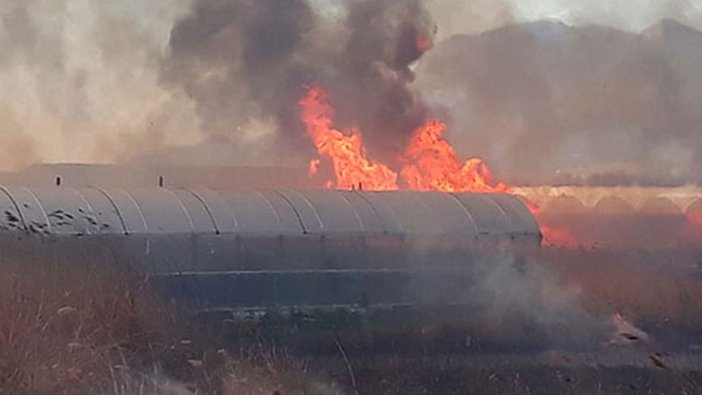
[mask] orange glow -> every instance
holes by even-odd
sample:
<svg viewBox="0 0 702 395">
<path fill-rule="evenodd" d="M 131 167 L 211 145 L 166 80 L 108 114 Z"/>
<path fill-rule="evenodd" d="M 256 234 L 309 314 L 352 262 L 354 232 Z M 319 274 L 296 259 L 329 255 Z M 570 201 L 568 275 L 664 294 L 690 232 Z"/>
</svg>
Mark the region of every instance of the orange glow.
<svg viewBox="0 0 702 395">
<path fill-rule="evenodd" d="M 511 189 L 507 184 L 493 182 L 491 174 L 485 162 L 479 158 L 473 158 L 461 164 L 452 146 L 444 139 L 445 125 L 437 120 L 430 120 L 423 126 L 416 130 L 402 158 L 403 166 L 400 173 L 403 184 L 407 189 L 414 190 L 457 192 L 511 193 Z M 323 89 L 317 86 L 309 87 L 306 96 L 301 100 L 302 116 L 308 134 L 312 140 L 319 154 L 331 159 L 337 182 L 331 185 L 341 189 L 392 190 L 398 189 L 398 174 L 385 165 L 372 162 L 367 158 L 360 133 L 354 131 L 349 135 L 333 128 L 332 123 L 333 112 L 327 101 L 327 96 Z M 316 175 L 321 161 L 313 159 L 309 167 L 310 176 Z"/>
<path fill-rule="evenodd" d="M 423 53 L 429 50 L 431 45 L 429 40 L 425 37 L 421 35 L 417 37 L 416 44 L 417 49 L 422 53 Z"/>
<path fill-rule="evenodd" d="M 309 166 L 308 173 L 310 177 L 311 177 L 315 176 L 318 172 L 320 164 L 321 164 L 321 160 L 317 159 L 314 159 L 310 161 Z"/>
<path fill-rule="evenodd" d="M 326 93 L 319 87 L 315 86 L 309 88 L 307 93 L 300 103 L 302 110 L 302 120 L 306 127 L 307 133 L 312 140 L 319 154 L 331 159 L 336 177 L 336 187 L 342 189 L 397 190 L 397 174 L 384 165 L 372 162 L 367 158 L 360 133 L 354 131 L 349 136 L 332 127 L 332 120 L 333 112 L 327 101 Z"/>
<path fill-rule="evenodd" d="M 687 214 L 687 218 L 686 222 L 681 231 L 679 237 L 683 245 L 699 245 L 702 241 L 702 209 L 698 209 L 691 212 Z"/>
<path fill-rule="evenodd" d="M 553 247 L 576 248 L 582 246 L 579 242 L 575 240 L 569 229 L 563 228 L 555 228 L 544 225 L 539 221 L 539 227 L 543 237 L 542 245 L 545 246 Z"/>
<path fill-rule="evenodd" d="M 522 199 L 536 220 L 538 224 L 543 237 L 542 245 L 547 246 L 554 247 L 575 248 L 583 246 L 573 235 L 570 229 L 565 228 L 561 226 L 555 226 L 544 218 L 540 207 L 534 203 L 525 199 Z"/>
<path fill-rule="evenodd" d="M 445 124 L 436 120 L 431 120 L 416 131 L 410 142 L 403 159 L 406 164 L 400 173 L 402 179 L 409 189 L 416 190 L 432 190 L 448 192 L 482 192 L 495 193 L 500 192 L 511 193 L 511 188 L 504 183 L 494 183 L 490 172 L 484 161 L 479 158 L 472 158 L 461 164 L 453 148 L 443 137 L 445 130 Z"/>
<path fill-rule="evenodd" d="M 493 181 L 489 168 L 481 158 L 473 158 L 461 163 L 454 149 L 444 138 L 446 125 L 438 120 L 431 120 L 415 131 L 405 152 L 400 159 L 401 165 L 399 176 L 403 188 L 411 190 L 453 192 L 502 193 L 512 194 L 513 190 L 509 185 Z M 374 191 L 399 189 L 398 174 L 386 165 L 374 162 L 367 158 L 360 133 L 356 131 L 346 134 L 333 128 L 333 111 L 327 101 L 327 94 L 319 85 L 307 88 L 307 93 L 300 103 L 303 123 L 319 155 L 328 158 L 332 163 L 336 180 L 325 182 L 325 188 L 352 189 L 362 189 Z M 556 229 L 545 226 L 539 218 L 539 207 L 527 201 L 526 204 L 540 223 L 545 245 L 555 245 L 575 248 L 578 244 L 566 229 Z M 309 169 L 310 176 L 317 174 L 321 161 L 316 159 L 310 162 Z"/>
<path fill-rule="evenodd" d="M 693 212 L 688 215 L 688 219 L 690 222 L 692 224 L 699 229 L 702 230 L 702 209 Z"/>
</svg>

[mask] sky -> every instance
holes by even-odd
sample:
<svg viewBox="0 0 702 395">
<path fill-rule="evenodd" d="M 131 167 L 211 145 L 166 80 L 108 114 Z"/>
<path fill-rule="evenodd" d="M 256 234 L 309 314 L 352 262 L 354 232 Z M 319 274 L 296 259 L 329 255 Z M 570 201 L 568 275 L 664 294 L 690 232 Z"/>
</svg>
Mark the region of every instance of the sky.
<svg viewBox="0 0 702 395">
<path fill-rule="evenodd" d="M 159 83 L 158 57 L 167 49 L 171 26 L 189 9 L 189 0 L 162 0 L 152 1 L 130 0 L 0 0 L 0 159 L 0 170 L 20 168 L 34 161 L 57 162 L 109 162 L 122 159 L 142 147 L 157 145 L 186 145 L 196 143 L 201 136 L 196 131 L 198 121 L 187 98 L 174 95 Z M 507 23 L 556 18 L 570 24 L 604 24 L 635 31 L 644 29 L 664 17 L 673 17 L 691 26 L 702 29 L 702 0 L 425 0 L 436 21 L 441 39 L 457 33 L 478 33 Z M 340 0 L 311 0 L 331 16 L 338 14 Z"/>
<path fill-rule="evenodd" d="M 468 0 L 462 1 L 440 0 L 428 0 L 427 3 L 437 22 L 441 36 L 445 37 L 458 33 L 477 33 L 501 26 L 506 23 L 531 21 L 543 19 L 557 19 L 571 25 L 590 24 L 598 24 L 607 25 L 630 31 L 641 31 L 654 24 L 663 18 L 674 18 L 692 27 L 702 29 L 702 0 L 501 0 Z"/>
</svg>

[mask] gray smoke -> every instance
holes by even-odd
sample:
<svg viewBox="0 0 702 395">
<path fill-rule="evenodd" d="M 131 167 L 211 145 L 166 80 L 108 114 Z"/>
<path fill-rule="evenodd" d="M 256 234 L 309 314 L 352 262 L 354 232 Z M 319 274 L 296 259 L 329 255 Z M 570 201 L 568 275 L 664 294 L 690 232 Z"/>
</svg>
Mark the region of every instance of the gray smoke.
<svg viewBox="0 0 702 395">
<path fill-rule="evenodd" d="M 504 254 L 505 255 L 479 259 L 475 264 L 475 274 L 476 284 L 470 294 L 471 302 L 476 305 L 476 311 L 481 311 L 490 331 L 525 340 L 535 337 L 543 337 L 547 340 L 558 342 L 566 341 L 576 344 L 585 344 L 602 339 L 607 331 L 606 319 L 591 314 L 582 306 L 581 291 L 577 285 L 564 283 L 560 273 L 548 264 L 534 260 L 527 260 Z"/>
<path fill-rule="evenodd" d="M 702 54 L 699 31 L 669 21 L 637 34 L 662 17 L 672 17 L 698 29 L 702 24 L 702 6 L 690 1 L 556 1 L 332 0 L 186 0 L 97 2 L 88 0 L 0 0 L 0 170 L 15 169 L 33 162 L 104 162 L 141 160 L 162 163 L 255 164 L 288 163 L 296 155 L 308 161 L 312 150 L 298 120 L 297 103 L 306 83 L 317 82 L 329 89 L 339 128 L 356 127 L 364 133 L 373 158 L 393 164 L 411 131 L 430 114 L 450 119 L 449 137 L 463 156 L 485 155 L 499 178 L 533 182 L 542 181 L 616 183 L 633 180 L 648 183 L 701 181 L 700 114 Z M 429 13 L 438 20 L 440 44 L 424 58 L 417 42 L 426 41 L 429 48 L 437 30 Z M 572 24 L 523 23 L 553 15 Z M 587 25 L 598 20 L 610 27 Z M 449 36 L 466 31 L 473 36 Z"/>
<path fill-rule="evenodd" d="M 480 155 L 486 157 L 501 177 L 520 182 L 585 182 L 665 184 L 702 181 L 702 141 L 700 137 L 702 121 L 702 79 L 698 71 L 702 68 L 702 33 L 672 20 L 665 20 L 639 34 L 597 25 L 576 27 L 553 21 L 511 25 L 477 35 L 458 35 L 442 42 L 423 59 L 418 71 L 420 89 L 431 103 L 447 107 L 451 116 L 450 137 L 464 155 Z"/>
<path fill-rule="evenodd" d="M 195 2 L 191 11 L 173 27 L 167 56 L 162 61 L 162 79 L 166 85 L 182 90 L 194 100 L 204 131 L 213 135 L 237 133 L 237 127 L 258 118 L 271 121 L 283 143 L 307 153 L 311 148 L 301 129 L 297 104 L 303 95 L 305 84 L 318 83 L 329 91 L 331 101 L 336 113 L 335 123 L 342 128 L 356 127 L 362 130 L 371 151 L 393 160 L 404 145 L 404 140 L 424 119 L 426 110 L 409 86 L 415 77 L 410 67 L 425 51 L 417 41 L 431 43 L 434 31 L 430 18 L 419 0 L 384 0 L 338 1 L 333 12 L 324 12 L 303 0 L 278 1 L 268 0 L 202 1 Z"/>
<path fill-rule="evenodd" d="M 702 5 L 699 1 L 683 0 L 584 0 L 466 0 L 458 1 L 436 0 L 426 0 L 427 6 L 440 27 L 440 37 L 446 38 L 456 34 L 477 34 L 502 27 L 508 24 L 532 22 L 549 19 L 557 19 L 571 25 L 582 25 L 596 24 L 633 32 L 639 32 L 657 23 L 662 19 L 673 19 L 702 30 Z"/>
<path fill-rule="evenodd" d="M 144 3 L 132 0 L 117 2 L 96 2 L 83 0 L 27 1 L 0 0 L 0 156 L 0 170 L 15 170 L 36 161 L 51 162 L 105 162 L 135 155 L 165 144 L 194 142 L 195 122 L 186 100 L 161 88 L 157 79 L 161 45 L 185 0 L 169 0 L 156 3 Z"/>
</svg>

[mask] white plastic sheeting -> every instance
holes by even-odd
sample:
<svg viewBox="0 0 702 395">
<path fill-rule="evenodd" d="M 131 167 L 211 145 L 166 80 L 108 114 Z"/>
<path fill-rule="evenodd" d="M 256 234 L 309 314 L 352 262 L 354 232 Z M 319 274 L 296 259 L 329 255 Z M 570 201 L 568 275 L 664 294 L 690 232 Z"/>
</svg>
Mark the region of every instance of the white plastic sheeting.
<svg viewBox="0 0 702 395">
<path fill-rule="evenodd" d="M 41 189 L 15 186 L 0 187 L 0 231 L 64 235 L 121 234 L 230 234 L 276 236 L 313 235 L 381 235 L 448 237 L 457 238 L 482 236 L 529 235 L 540 237 L 538 225 L 522 201 L 516 197 L 502 194 L 453 194 L 434 192 L 381 192 L 324 190 L 302 191 L 225 191 L 158 188 L 144 189 L 111 189 L 54 187 Z"/>
</svg>

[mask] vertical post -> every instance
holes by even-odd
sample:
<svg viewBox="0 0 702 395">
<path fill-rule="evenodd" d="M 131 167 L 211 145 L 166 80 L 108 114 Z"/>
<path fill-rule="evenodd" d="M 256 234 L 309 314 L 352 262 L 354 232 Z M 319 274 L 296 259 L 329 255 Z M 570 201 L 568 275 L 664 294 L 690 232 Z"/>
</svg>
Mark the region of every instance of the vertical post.
<svg viewBox="0 0 702 395">
<path fill-rule="evenodd" d="M 161 175 L 159 175 L 158 180 L 158 186 L 162 188 L 163 186 L 164 188 L 164 177 Z"/>
<path fill-rule="evenodd" d="M 55 185 L 57 186 L 61 186 L 62 182 L 62 180 L 60 176 L 56 176 L 55 181 Z"/>
</svg>

